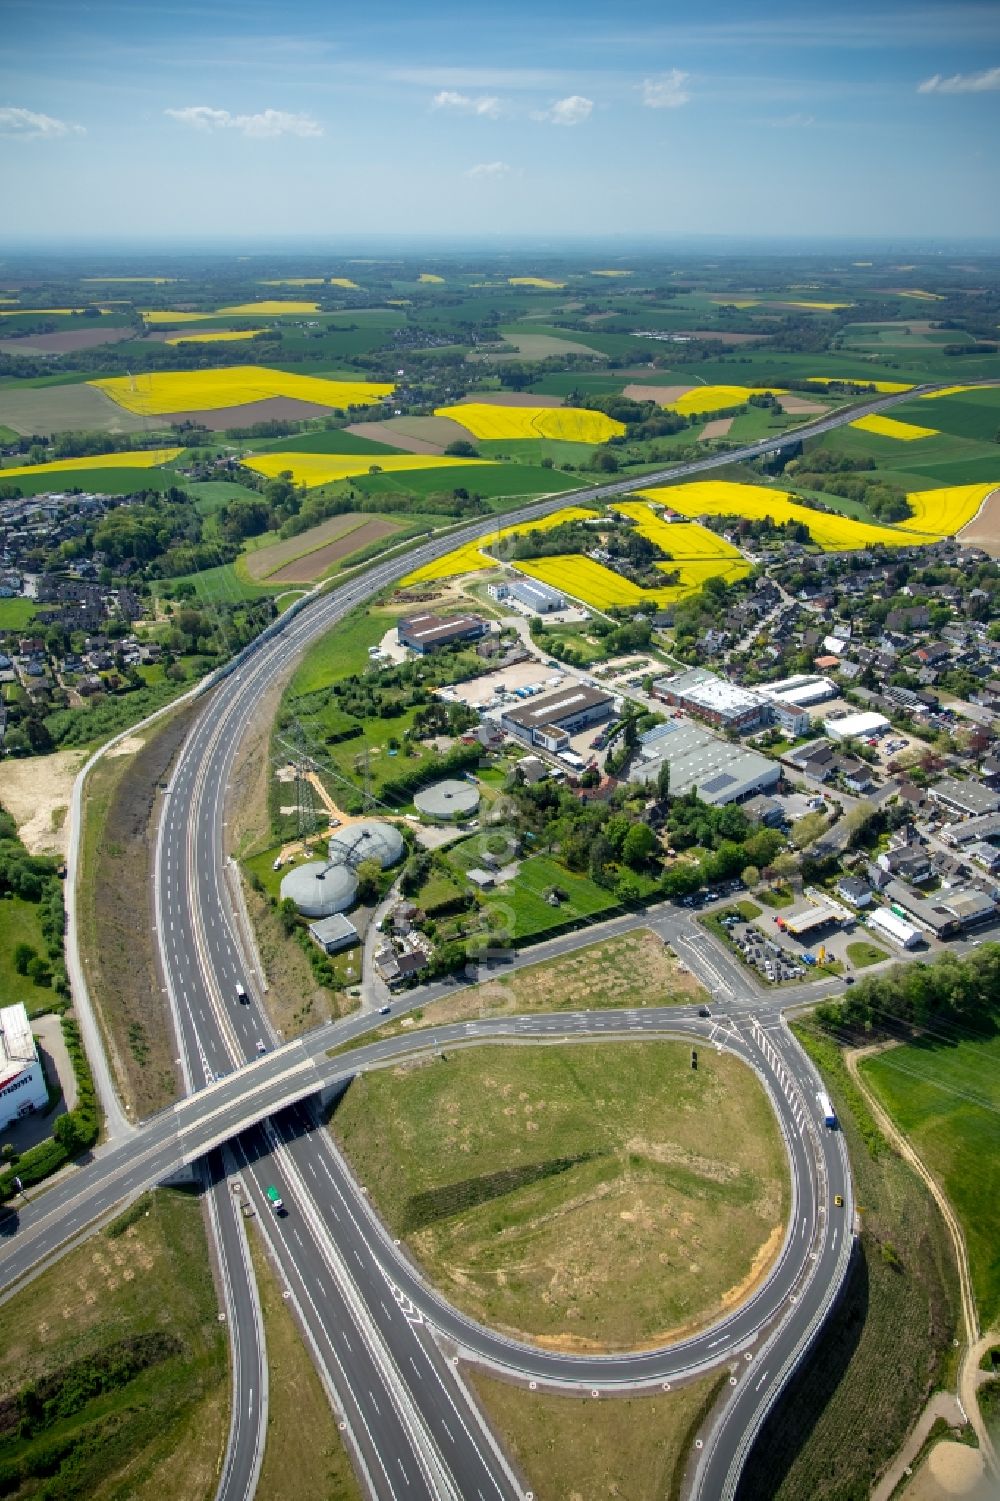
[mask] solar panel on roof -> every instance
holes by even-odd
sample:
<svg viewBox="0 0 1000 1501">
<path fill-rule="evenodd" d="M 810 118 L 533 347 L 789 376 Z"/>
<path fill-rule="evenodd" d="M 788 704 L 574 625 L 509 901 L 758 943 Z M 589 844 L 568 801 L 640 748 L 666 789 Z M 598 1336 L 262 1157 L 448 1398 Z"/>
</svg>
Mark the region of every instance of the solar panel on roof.
<svg viewBox="0 0 1000 1501">
<path fill-rule="evenodd" d="M 736 778 L 727 772 L 722 772 L 703 784 L 702 791 L 709 792 L 714 794 L 722 789 L 735 783 Z"/>
</svg>

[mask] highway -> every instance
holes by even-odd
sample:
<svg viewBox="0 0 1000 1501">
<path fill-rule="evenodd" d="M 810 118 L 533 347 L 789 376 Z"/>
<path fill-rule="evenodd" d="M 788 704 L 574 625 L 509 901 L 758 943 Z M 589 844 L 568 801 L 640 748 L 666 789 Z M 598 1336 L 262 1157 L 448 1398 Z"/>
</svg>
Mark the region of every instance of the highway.
<svg viewBox="0 0 1000 1501">
<path fill-rule="evenodd" d="M 266 1351 L 237 1201 L 247 1201 L 259 1219 L 368 1493 L 377 1497 L 518 1497 L 522 1492 L 430 1325 L 461 1349 L 538 1380 L 602 1388 L 658 1381 L 740 1354 L 747 1369 L 701 1458 L 697 1493 L 710 1499 L 732 1495 L 747 1442 L 846 1270 L 851 1208 L 849 1175 L 840 1136 L 817 1128 L 812 1067 L 772 1015 L 752 1019 L 739 999 L 749 987 L 717 948 L 693 940 L 692 965 L 733 1002 L 731 1022 L 712 1039 L 750 1061 L 771 1092 L 789 1147 L 796 1205 L 778 1267 L 754 1298 L 708 1337 L 666 1351 L 580 1362 L 517 1345 L 473 1325 L 435 1295 L 381 1230 L 326 1131 L 318 1128 L 309 1099 L 353 1070 L 399 1054 L 405 1043 L 375 1043 L 335 1060 L 328 1057 L 331 1028 L 278 1050 L 242 945 L 224 875 L 226 796 L 236 753 L 267 689 L 305 649 L 353 609 L 408 573 L 459 545 L 566 505 L 614 496 L 761 456 L 910 398 L 912 391 L 879 398 L 765 441 L 662 470 L 552 497 L 497 518 L 478 519 L 387 560 L 288 611 L 208 683 L 219 685 L 181 748 L 163 803 L 155 855 L 155 931 L 189 1097 L 106 1150 L 0 1227 L 0 1285 L 24 1275 L 98 1214 L 229 1140 L 226 1178 L 213 1158 L 210 1207 L 233 1344 L 233 1428 L 219 1495 L 230 1501 L 252 1497 L 259 1467 L 266 1402 Z M 671 1029 L 704 1034 L 704 1025 L 674 1009 L 668 1019 L 650 1011 L 520 1019 L 515 1037 L 610 1036 Z M 439 1038 L 449 1044 L 509 1035 L 510 1020 Z M 264 1195 L 271 1182 L 288 1196 L 291 1213 L 272 1216 Z M 362 1017 L 333 1030 L 340 1041 L 373 1024 Z M 832 1183 L 847 1201 L 836 1224 L 828 1209 Z M 237 985 L 245 987 L 251 1003 L 238 1003 Z"/>
</svg>

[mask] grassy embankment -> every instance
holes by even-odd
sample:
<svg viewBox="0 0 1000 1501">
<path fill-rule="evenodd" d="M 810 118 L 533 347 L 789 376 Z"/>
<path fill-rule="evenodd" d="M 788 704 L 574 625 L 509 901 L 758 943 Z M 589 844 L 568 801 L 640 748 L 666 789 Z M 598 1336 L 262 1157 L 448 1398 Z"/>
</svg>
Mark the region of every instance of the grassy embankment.
<svg viewBox="0 0 1000 1501">
<path fill-rule="evenodd" d="M 783 1143 L 768 1100 L 754 1075 L 731 1055 L 702 1052 L 700 1068 L 691 1070 L 689 1045 L 678 1042 L 483 1047 L 455 1052 L 422 1064 L 359 1076 L 333 1114 L 332 1128 L 394 1234 L 404 1240 L 445 1295 L 482 1321 L 567 1350 L 621 1349 L 655 1345 L 700 1327 L 748 1294 L 780 1247 L 788 1205 L 788 1170 Z"/>
<path fill-rule="evenodd" d="M 793 1028 L 822 1071 L 846 1138 L 863 1226 L 848 1286 L 810 1356 L 757 1441 L 741 1486 L 740 1501 L 859 1501 L 895 1455 L 933 1390 L 953 1380 L 958 1312 L 957 1278 L 947 1233 L 931 1197 L 919 1179 L 889 1148 L 845 1067 L 838 1045 L 807 1023 Z"/>
<path fill-rule="evenodd" d="M 133 1501 L 158 1501 L 165 1491 L 189 1501 L 211 1501 L 227 1432 L 229 1391 L 225 1331 L 220 1325 L 201 1208 L 196 1198 L 162 1190 L 143 1199 L 116 1222 L 62 1259 L 0 1308 L 0 1486 L 25 1500 L 104 1501 L 127 1496 Z"/>
</svg>

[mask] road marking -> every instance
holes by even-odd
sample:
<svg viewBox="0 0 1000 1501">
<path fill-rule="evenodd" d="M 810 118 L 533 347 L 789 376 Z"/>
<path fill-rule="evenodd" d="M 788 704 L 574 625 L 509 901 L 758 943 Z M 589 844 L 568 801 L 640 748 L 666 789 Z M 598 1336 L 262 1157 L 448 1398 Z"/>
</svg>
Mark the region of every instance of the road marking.
<svg viewBox="0 0 1000 1501">
<path fill-rule="evenodd" d="M 763 1384 L 767 1377 L 767 1371 L 765 1371 L 755 1385 L 755 1390 L 759 1390 Z"/>
</svg>

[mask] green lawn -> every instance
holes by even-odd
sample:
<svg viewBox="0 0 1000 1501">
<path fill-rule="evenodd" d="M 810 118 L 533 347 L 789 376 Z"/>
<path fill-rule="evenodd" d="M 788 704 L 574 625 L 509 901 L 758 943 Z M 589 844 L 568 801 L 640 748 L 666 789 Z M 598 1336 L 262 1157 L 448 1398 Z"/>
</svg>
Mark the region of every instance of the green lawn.
<svg viewBox="0 0 1000 1501">
<path fill-rule="evenodd" d="M 29 944 L 40 957 L 46 957 L 47 951 L 40 927 L 38 905 L 16 896 L 6 896 L 0 900 L 0 1007 L 23 1002 L 31 1015 L 50 1010 L 58 999 L 51 988 L 37 985 L 27 977 L 19 975 L 14 967 L 13 954 L 16 945 L 23 942 Z"/>
<path fill-rule="evenodd" d="M 571 872 L 553 858 L 538 854 L 523 860 L 513 883 L 487 894 L 487 908 L 492 913 L 501 913 L 512 926 L 511 936 L 516 943 L 537 937 L 552 929 L 618 910 L 619 905 L 613 893 L 598 886 L 588 878 Z M 449 862 L 461 871 L 478 863 L 478 840 L 462 842 L 448 852 Z M 558 887 L 567 897 L 557 906 L 551 906 L 544 896 L 553 887 Z"/>
<path fill-rule="evenodd" d="M 1000 1311 L 1000 1050 L 1000 1035 L 946 1046 L 931 1041 L 906 1044 L 864 1061 L 861 1070 L 898 1127 L 908 1136 L 923 1161 L 945 1191 L 962 1224 L 968 1248 L 973 1285 L 983 1325 L 989 1325 Z"/>
<path fill-rule="evenodd" d="M 162 468 L 95 467 L 84 470 L 43 470 L 39 475 L 19 474 L 5 482 L 3 469 L 0 469 L 0 484 L 7 483 L 17 488 L 22 495 L 29 496 L 51 491 L 84 491 L 120 495 L 146 490 L 162 492 L 180 482 L 176 471 Z"/>
<path fill-rule="evenodd" d="M 888 957 L 887 952 L 876 944 L 865 941 L 849 943 L 846 952 L 854 968 L 860 969 L 880 962 Z"/>
<path fill-rule="evenodd" d="M 454 489 L 461 488 L 495 501 L 510 498 L 521 499 L 580 487 L 579 477 L 527 464 L 510 463 L 493 465 L 456 465 L 445 470 L 431 469 L 358 476 L 351 481 L 352 485 L 366 494 L 410 494 L 432 502 L 435 495 L 450 495 Z"/>
<path fill-rule="evenodd" d="M 331 683 L 364 671 L 368 664 L 368 648 L 378 644 L 388 629 L 395 625 L 400 613 L 377 607 L 353 613 L 309 649 L 303 657 L 290 683 L 288 692 L 291 697 L 297 697 L 317 691 Z"/>
<path fill-rule="evenodd" d="M 34 600 L 17 597 L 0 599 L 0 631 L 17 630 L 26 627 L 37 612 L 39 607 Z"/>
</svg>

